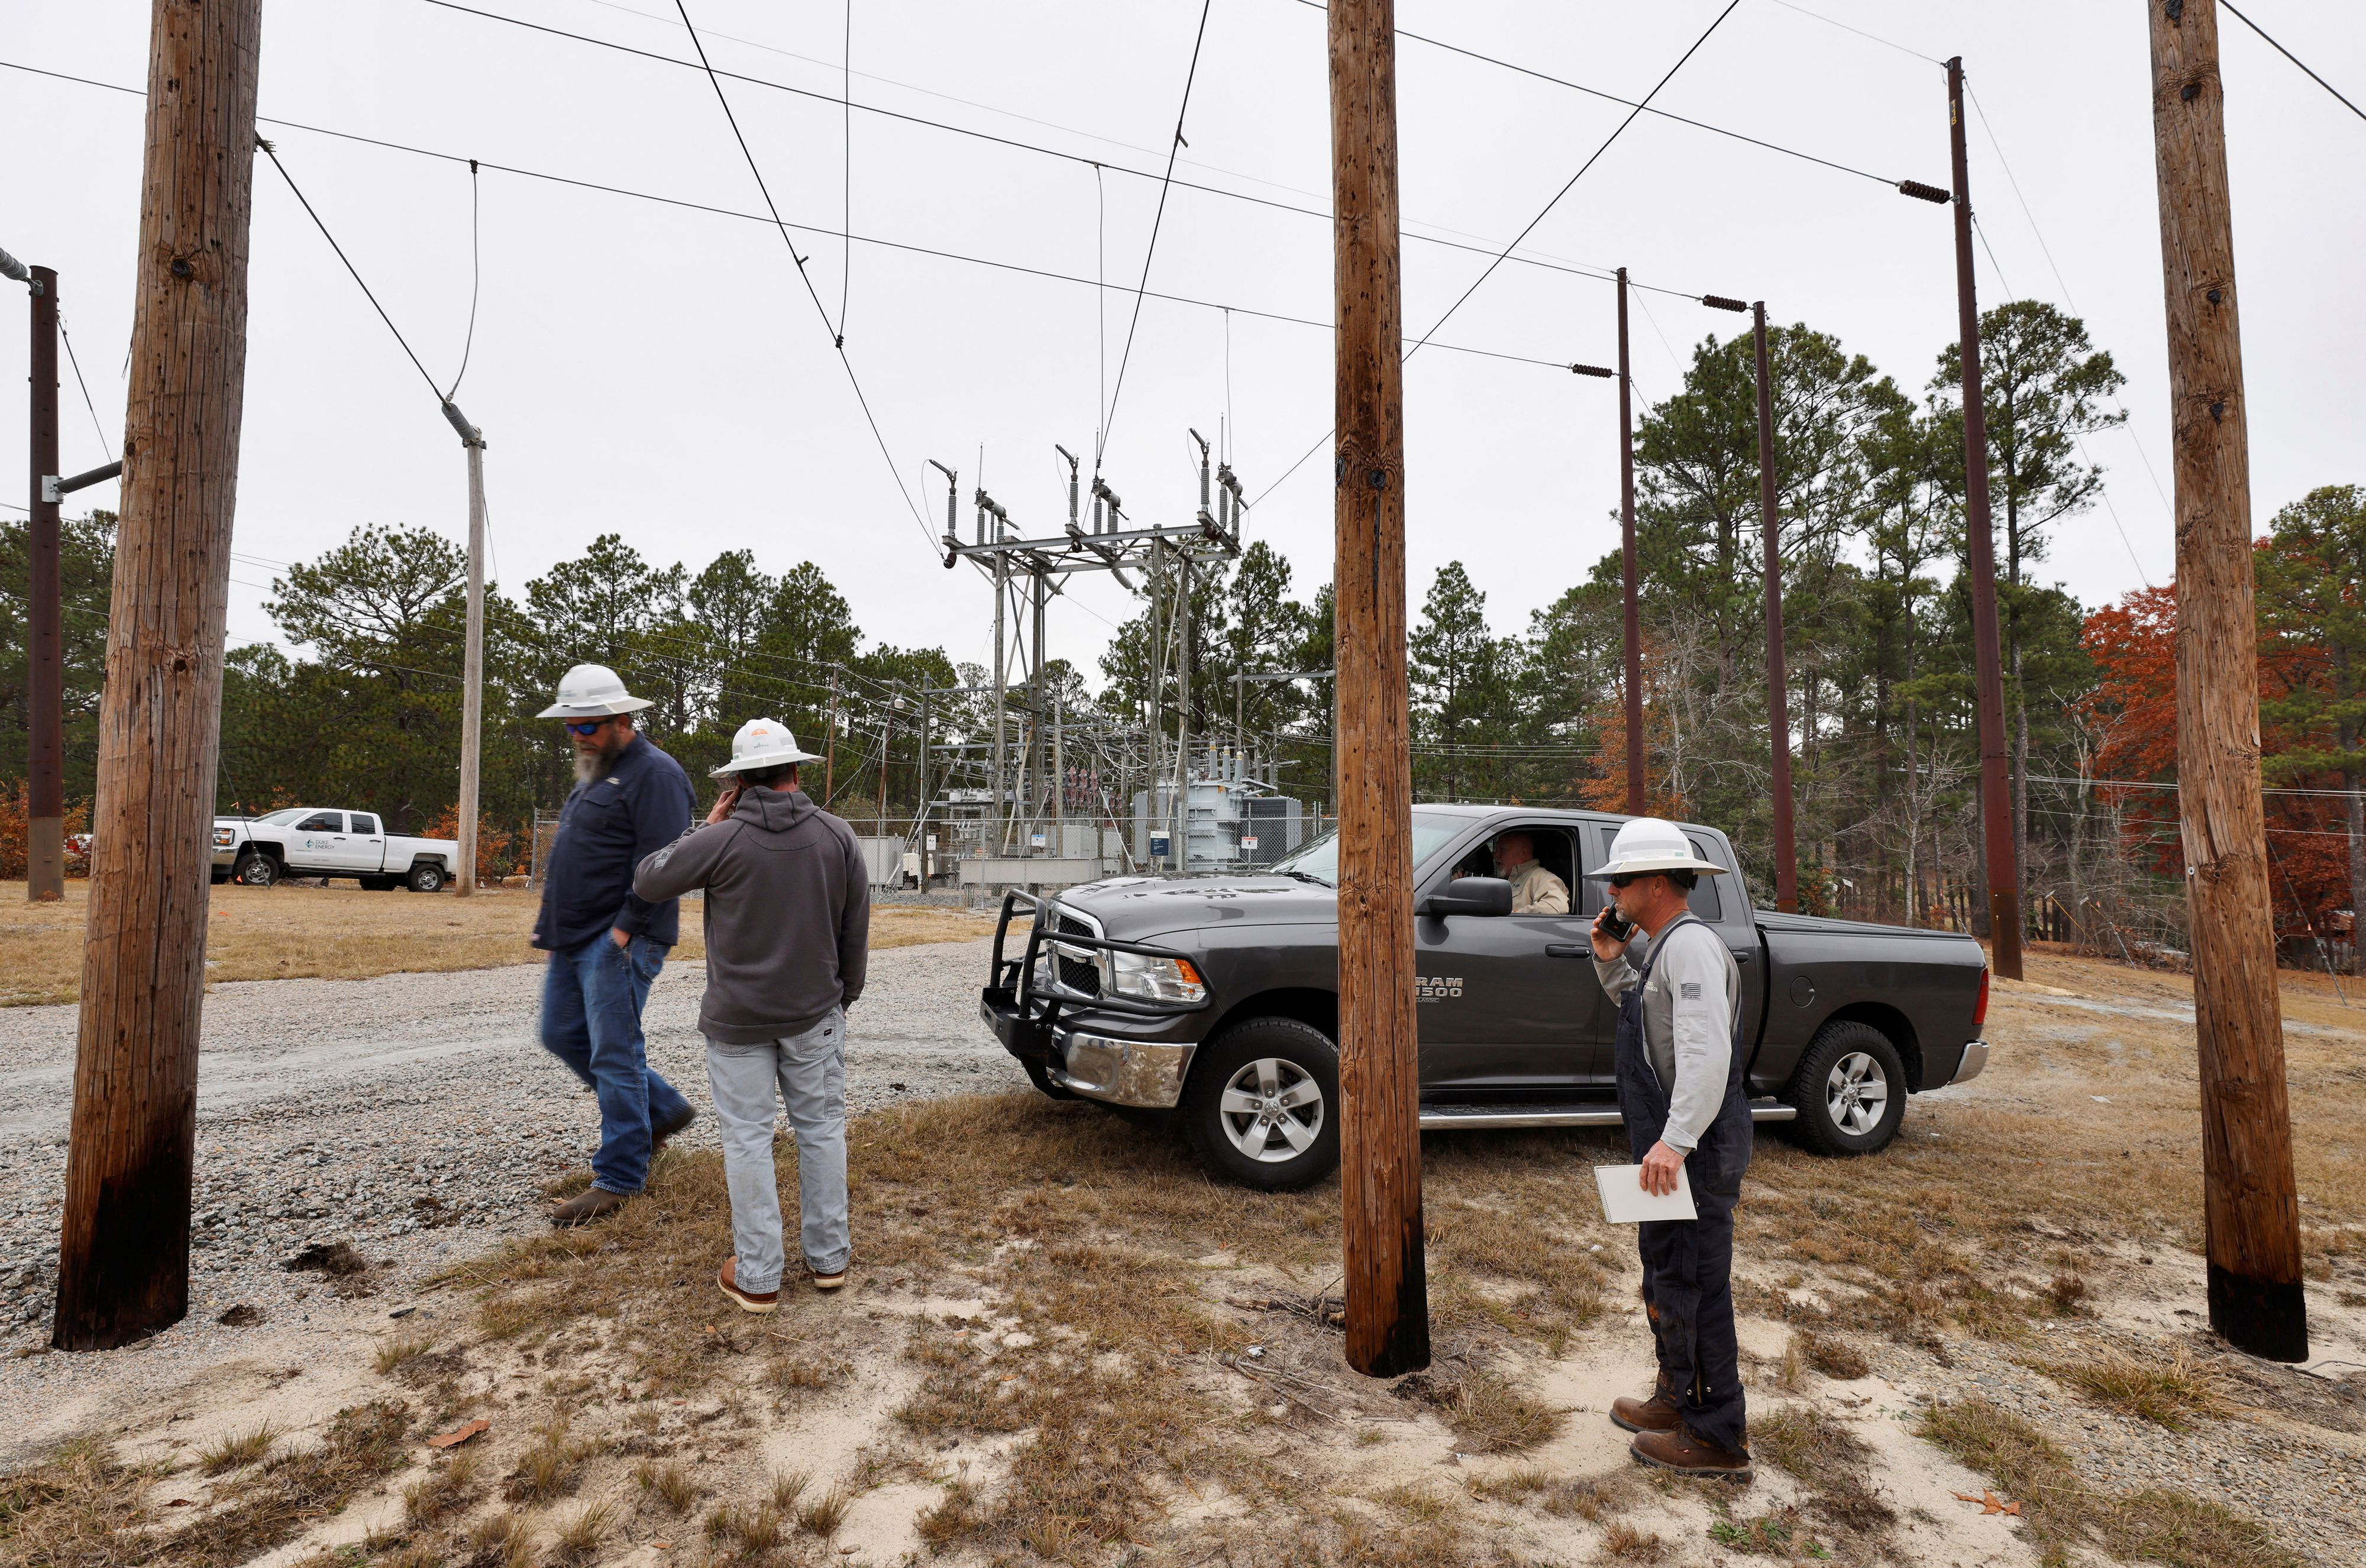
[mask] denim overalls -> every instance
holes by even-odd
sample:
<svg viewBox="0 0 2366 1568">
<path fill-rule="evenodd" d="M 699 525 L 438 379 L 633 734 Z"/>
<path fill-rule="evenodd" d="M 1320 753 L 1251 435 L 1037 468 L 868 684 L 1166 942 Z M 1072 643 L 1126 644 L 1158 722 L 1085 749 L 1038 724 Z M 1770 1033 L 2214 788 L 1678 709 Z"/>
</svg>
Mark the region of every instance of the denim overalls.
<svg viewBox="0 0 2366 1568">
<path fill-rule="evenodd" d="M 1743 1085 L 1745 1061 L 1738 1018 L 1730 1068 L 1720 1109 L 1684 1162 L 1698 1217 L 1694 1221 L 1643 1222 L 1639 1227 L 1643 1303 L 1652 1324 L 1662 1381 L 1676 1389 L 1684 1424 L 1695 1437 L 1735 1451 L 1746 1450 L 1746 1416 L 1740 1377 L 1731 1278 L 1734 1206 L 1752 1155 L 1753 1129 Z M 1620 999 L 1614 1052 L 1618 1099 L 1634 1158 L 1639 1163 L 1659 1138 L 1670 1113 L 1671 1095 L 1651 1065 L 1644 1027 L 1644 991 L 1657 960 L 1672 934 L 1696 920 L 1688 914 L 1672 922 L 1652 941 L 1636 980 Z"/>
</svg>

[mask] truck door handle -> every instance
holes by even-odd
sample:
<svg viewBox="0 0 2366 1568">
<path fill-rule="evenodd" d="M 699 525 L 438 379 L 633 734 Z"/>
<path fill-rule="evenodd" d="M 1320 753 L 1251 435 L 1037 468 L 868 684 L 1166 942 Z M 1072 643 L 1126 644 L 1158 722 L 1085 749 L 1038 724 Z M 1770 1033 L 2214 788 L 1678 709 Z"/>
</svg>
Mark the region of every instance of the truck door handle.
<svg viewBox="0 0 2366 1568">
<path fill-rule="evenodd" d="M 1755 953 L 1743 952 L 1733 954 L 1737 964 L 1746 964 L 1754 961 Z"/>
<path fill-rule="evenodd" d="M 1559 957 L 1572 957 L 1580 955 L 1586 950 L 1582 944 L 1569 943 L 1548 943 L 1545 949 L 1546 955 Z"/>
</svg>

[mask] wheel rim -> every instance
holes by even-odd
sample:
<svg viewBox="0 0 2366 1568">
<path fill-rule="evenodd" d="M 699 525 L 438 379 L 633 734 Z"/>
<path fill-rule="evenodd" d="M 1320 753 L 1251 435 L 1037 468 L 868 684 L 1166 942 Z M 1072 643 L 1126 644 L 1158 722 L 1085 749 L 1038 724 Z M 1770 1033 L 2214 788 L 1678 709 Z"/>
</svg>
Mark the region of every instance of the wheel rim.
<svg viewBox="0 0 2366 1568">
<path fill-rule="evenodd" d="M 1879 1062 L 1865 1052 L 1850 1052 L 1835 1063 L 1827 1079 L 1827 1107 L 1831 1122 L 1842 1132 L 1861 1137 L 1877 1128 L 1887 1110 L 1889 1088 L 1885 1072 Z"/>
<path fill-rule="evenodd" d="M 1312 1147 L 1323 1130 L 1327 1109 L 1319 1083 L 1295 1063 L 1282 1058 L 1258 1058 L 1245 1065 L 1224 1087 L 1220 1095 L 1219 1122 L 1236 1150 L 1260 1163 L 1278 1163 L 1297 1157 Z"/>
</svg>

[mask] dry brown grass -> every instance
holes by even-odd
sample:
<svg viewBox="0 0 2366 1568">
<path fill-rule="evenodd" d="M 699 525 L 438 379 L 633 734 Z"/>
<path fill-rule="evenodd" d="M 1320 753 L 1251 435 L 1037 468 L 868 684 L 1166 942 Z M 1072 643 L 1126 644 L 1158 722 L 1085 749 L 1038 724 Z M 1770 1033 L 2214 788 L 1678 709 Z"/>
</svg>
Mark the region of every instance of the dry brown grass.
<svg viewBox="0 0 2366 1568">
<path fill-rule="evenodd" d="M 302 978 L 360 979 L 393 973 L 437 973 L 543 962 L 527 940 L 538 908 L 538 894 L 517 889 L 486 889 L 465 900 L 448 893 L 366 892 L 350 883 L 335 882 L 325 887 L 285 885 L 266 889 L 225 883 L 210 888 L 207 972 L 210 981 Z M 26 902 L 22 881 L 0 885 L 0 1006 L 71 1002 L 79 993 L 88 884 L 76 879 L 59 904 Z M 992 934 L 991 919 L 959 908 L 882 905 L 873 909 L 871 943 L 876 948 L 971 940 Z M 703 960 L 703 939 L 694 903 L 687 908 L 674 960 Z"/>
<path fill-rule="evenodd" d="M 2171 1347 L 2165 1353 L 2154 1347 L 2140 1355 L 2116 1347 L 2084 1348 L 2077 1357 L 2029 1364 L 2107 1407 L 2174 1431 L 2187 1430 L 2196 1420 L 2228 1414 L 2224 1382 L 2196 1362 L 2184 1346 Z"/>
<path fill-rule="evenodd" d="M 2022 1502 L 2027 1529 L 2049 1564 L 2067 1563 L 2079 1547 L 2099 1545 L 2117 1559 L 2163 1563 L 2171 1568 L 2299 1568 L 2301 1559 L 2282 1546 L 2263 1526 L 2215 1502 L 2161 1488 L 2115 1494 L 2088 1484 L 2078 1474 L 2067 1455 L 2025 1420 L 1984 1399 L 1933 1405 L 1918 1429 L 1921 1435 L 1994 1482 L 2000 1495 Z"/>
</svg>

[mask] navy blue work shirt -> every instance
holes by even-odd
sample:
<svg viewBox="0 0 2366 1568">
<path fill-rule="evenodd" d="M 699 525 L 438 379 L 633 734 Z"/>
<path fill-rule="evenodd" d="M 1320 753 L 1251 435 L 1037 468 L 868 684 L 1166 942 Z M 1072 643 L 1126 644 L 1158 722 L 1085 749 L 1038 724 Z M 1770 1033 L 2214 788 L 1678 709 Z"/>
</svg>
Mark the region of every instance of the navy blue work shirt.
<svg viewBox="0 0 2366 1568">
<path fill-rule="evenodd" d="M 690 825 L 694 807 L 692 786 L 678 761 L 637 734 L 602 779 L 577 785 L 564 805 L 545 874 L 542 902 L 531 942 L 538 949 L 566 951 L 615 929 L 670 947 L 679 937 L 679 899 L 653 904 L 636 896 L 631 884 L 639 860 L 677 840 Z"/>
</svg>

